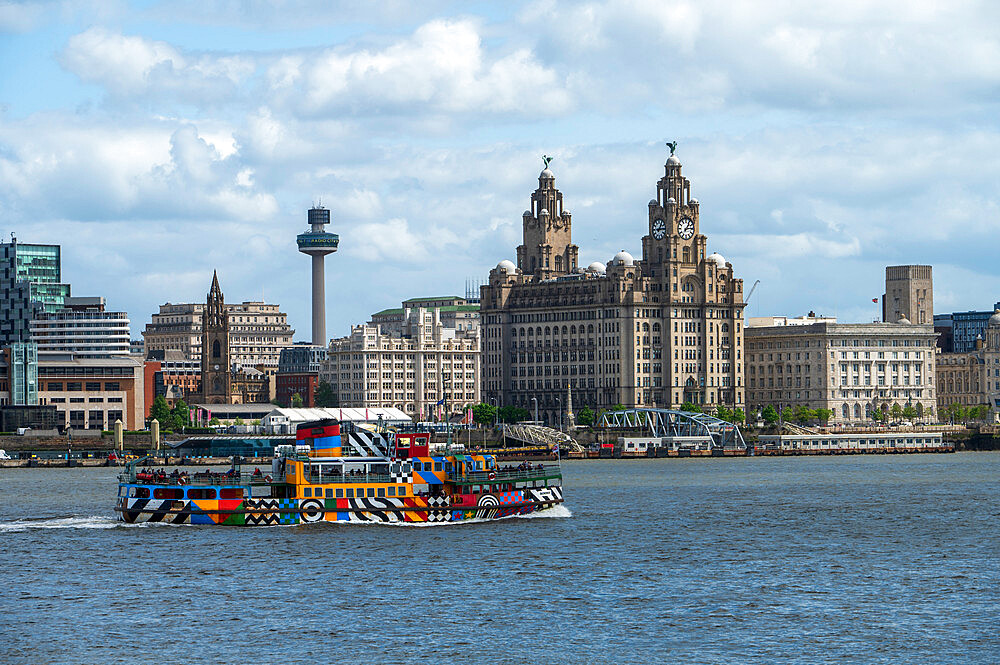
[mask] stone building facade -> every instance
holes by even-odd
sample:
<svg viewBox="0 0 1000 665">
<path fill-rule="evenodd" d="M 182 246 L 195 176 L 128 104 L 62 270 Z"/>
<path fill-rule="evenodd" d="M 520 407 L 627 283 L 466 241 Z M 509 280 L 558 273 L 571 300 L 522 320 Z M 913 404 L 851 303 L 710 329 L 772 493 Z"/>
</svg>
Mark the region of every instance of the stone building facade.
<svg viewBox="0 0 1000 665">
<path fill-rule="evenodd" d="M 548 165 L 538 177 L 538 185 L 522 218 L 523 244 L 517 248 L 517 263 L 500 261 L 481 290 L 481 323 L 483 330 L 483 392 L 486 399 L 539 411 L 539 418 L 549 423 L 558 422 L 570 389 L 575 407 L 605 408 L 620 403 L 627 406 L 676 408 L 687 402 L 710 406 L 742 407 L 744 403 L 743 368 L 743 281 L 735 277 L 732 265 L 717 253 L 707 254 L 707 237 L 700 232 L 700 203 L 691 196 L 690 182 L 683 176 L 680 160 L 672 153 L 647 209 L 648 232 L 641 240 L 642 258 L 638 260 L 622 249 L 608 264 L 596 262 L 584 269 L 577 265 L 578 247 L 571 242 L 571 219 Z"/>
<path fill-rule="evenodd" d="M 966 407 L 971 406 L 986 405 L 990 408 L 989 422 L 1000 422 L 1000 308 L 989 318 L 986 328 L 976 341 L 976 350 L 964 353 L 939 353 L 937 359 L 939 382 L 938 406 L 940 410 L 956 403 Z"/>
<path fill-rule="evenodd" d="M 882 298 L 883 310 L 882 322 L 895 322 L 902 318 L 918 325 L 933 325 L 933 291 L 932 266 L 926 265 L 886 266 L 885 291 Z"/>
<path fill-rule="evenodd" d="M 936 335 L 931 325 L 916 325 L 906 322 L 898 323 L 848 324 L 824 322 L 802 325 L 746 327 L 746 365 L 747 403 L 751 412 L 758 412 L 769 404 L 778 409 L 803 405 L 813 409 L 824 408 L 834 411 L 833 423 L 862 423 L 871 420 L 876 409 L 891 410 L 893 404 L 914 406 L 920 420 L 936 420 Z"/>
<path fill-rule="evenodd" d="M 225 306 L 224 297 L 218 281 L 217 274 L 213 273 L 213 280 L 202 315 L 201 391 L 199 397 L 200 402 L 206 404 L 221 404 L 232 403 L 232 378 L 230 373 L 229 314 Z"/>
<path fill-rule="evenodd" d="M 418 299 L 404 303 L 401 314 L 380 312 L 368 324 L 353 326 L 349 336 L 331 340 L 326 360 L 321 364 L 319 380 L 329 383 L 341 407 L 394 407 L 417 419 L 431 419 L 481 401 L 480 381 L 481 369 L 479 325 L 470 325 L 466 316 L 471 309 L 453 309 L 449 318 L 455 325 L 446 325 L 446 309 L 451 308 L 476 308 L 460 298 L 438 299 Z M 415 302 L 435 302 L 433 307 L 411 306 Z M 455 327 L 459 322 L 466 328 Z"/>
<path fill-rule="evenodd" d="M 269 374 L 276 372 L 281 350 L 293 344 L 294 330 L 287 324 L 287 315 L 280 311 L 280 305 L 254 301 L 246 301 L 241 303 L 226 305 L 230 326 L 229 340 L 231 362 L 237 366 L 257 368 Z M 179 351 L 191 360 L 200 361 L 202 352 L 202 329 L 201 325 L 204 303 L 168 304 L 161 305 L 143 332 L 146 355 L 152 350 Z"/>
</svg>

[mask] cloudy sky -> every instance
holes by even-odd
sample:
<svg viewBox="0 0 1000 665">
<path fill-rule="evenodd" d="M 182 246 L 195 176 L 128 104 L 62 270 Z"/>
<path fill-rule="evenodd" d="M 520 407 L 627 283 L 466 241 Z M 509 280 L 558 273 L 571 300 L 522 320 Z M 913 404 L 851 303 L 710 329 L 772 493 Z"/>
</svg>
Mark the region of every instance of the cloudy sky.
<svg viewBox="0 0 1000 665">
<path fill-rule="evenodd" d="M 316 201 L 331 209 L 342 250 L 327 259 L 328 335 L 340 335 L 375 311 L 419 295 L 463 294 L 467 279 L 481 279 L 520 243 L 520 219 L 547 153 L 569 210 L 582 264 L 607 260 L 621 247 L 639 254 L 647 208 L 673 139 L 702 210 L 701 229 L 749 285 L 761 280 L 747 311 L 752 315 L 822 313 L 853 322 L 872 319 L 888 263 L 933 264 L 936 312 L 988 308 L 1000 298 L 998 191 L 1000 180 L 1000 3 L 950 0 L 800 2 L 665 1 L 403 2 L 176 0 L 169 2 L 0 2 L 0 235 L 64 245 L 63 273 L 77 295 L 106 295 L 111 307 L 130 312 L 135 339 L 160 303 L 203 300 L 215 268 L 229 302 L 262 298 L 282 305 L 300 339 L 309 339 L 309 259 L 295 251 L 294 236 L 305 229 L 306 211 Z"/>
</svg>

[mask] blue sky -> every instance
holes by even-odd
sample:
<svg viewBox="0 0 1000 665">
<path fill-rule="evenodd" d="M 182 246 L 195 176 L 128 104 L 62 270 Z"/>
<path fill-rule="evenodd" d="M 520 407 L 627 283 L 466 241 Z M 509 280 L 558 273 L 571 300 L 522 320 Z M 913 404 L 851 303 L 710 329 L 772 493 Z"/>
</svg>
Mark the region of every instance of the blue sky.
<svg viewBox="0 0 1000 665">
<path fill-rule="evenodd" d="M 541 154 L 548 154 L 572 221 L 582 264 L 608 260 L 621 247 L 639 254 L 647 210 L 672 139 L 702 210 L 701 230 L 748 284 L 762 281 L 748 308 L 750 315 L 821 313 L 852 321 L 872 319 L 887 264 L 933 264 L 937 312 L 987 308 L 1000 298 L 1000 267 L 989 248 L 998 246 L 1000 7 L 987 2 L 669 2 L 650 0 L 498 3 L 406 2 L 0 2 L 0 234 L 64 245 L 64 274 L 78 295 L 103 295 L 132 319 L 135 338 L 160 303 L 203 300 L 215 268 L 229 301 L 261 298 L 282 304 L 301 340 L 309 337 L 309 264 L 293 245 L 313 201 L 330 207 L 342 250 L 327 259 L 328 333 L 340 336 L 378 310 L 419 295 L 462 294 L 467 278 L 480 279 L 520 243 L 520 217 L 537 182 Z"/>
</svg>

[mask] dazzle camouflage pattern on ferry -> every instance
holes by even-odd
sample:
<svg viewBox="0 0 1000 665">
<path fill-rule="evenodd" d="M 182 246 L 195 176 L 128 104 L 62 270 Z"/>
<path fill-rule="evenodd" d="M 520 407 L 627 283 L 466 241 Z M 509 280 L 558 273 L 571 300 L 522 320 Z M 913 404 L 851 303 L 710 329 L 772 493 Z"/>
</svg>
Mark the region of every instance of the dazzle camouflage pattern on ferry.
<svg viewBox="0 0 1000 665">
<path fill-rule="evenodd" d="M 140 468 L 146 460 L 131 461 L 120 478 L 116 511 L 123 522 L 161 522 L 175 524 L 265 526 L 334 522 L 445 523 L 476 519 L 494 519 L 531 513 L 563 502 L 559 463 L 502 465 L 492 455 L 468 455 L 459 450 L 430 455 L 428 433 L 376 433 L 360 430 L 342 433 L 340 423 L 332 419 L 299 425 L 296 445 L 277 449 L 268 474 L 257 468 L 248 474 L 237 459 L 226 473 L 206 471 L 192 473 Z"/>
</svg>

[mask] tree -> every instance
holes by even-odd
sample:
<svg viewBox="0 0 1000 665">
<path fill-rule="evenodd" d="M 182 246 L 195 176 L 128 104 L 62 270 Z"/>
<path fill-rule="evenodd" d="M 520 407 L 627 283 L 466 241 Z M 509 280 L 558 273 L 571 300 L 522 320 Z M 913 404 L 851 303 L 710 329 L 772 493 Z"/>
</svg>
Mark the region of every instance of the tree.
<svg viewBox="0 0 1000 665">
<path fill-rule="evenodd" d="M 291 397 L 291 408 L 302 408 L 303 404 L 303 400 L 302 396 L 298 393 L 294 393 Z"/>
<path fill-rule="evenodd" d="M 527 409 L 509 405 L 499 409 L 499 419 L 503 422 L 511 423 L 529 419 L 530 414 Z"/>
<path fill-rule="evenodd" d="M 816 411 L 805 405 L 798 405 L 795 409 L 794 413 L 795 413 L 794 419 L 801 424 L 805 424 L 817 417 Z"/>
<path fill-rule="evenodd" d="M 157 396 L 154 399 L 150 412 L 150 419 L 155 419 L 160 423 L 161 427 L 165 427 L 169 424 L 171 416 L 171 411 L 164 396 Z"/>
<path fill-rule="evenodd" d="M 586 405 L 582 407 L 577 415 L 577 423 L 582 426 L 593 426 L 595 419 L 595 415 L 593 411 L 590 407 Z"/>
<path fill-rule="evenodd" d="M 702 411 L 701 407 L 695 404 L 689 402 L 685 402 L 681 405 L 680 410 L 683 411 L 695 413 L 701 413 Z"/>
<path fill-rule="evenodd" d="M 241 418 L 237 417 L 234 421 L 234 425 L 239 426 L 241 426 L 245 424 L 243 420 Z"/>
<path fill-rule="evenodd" d="M 732 415 L 732 422 L 736 424 L 742 424 L 745 420 L 745 414 L 742 408 L 737 407 L 733 410 Z"/>
<path fill-rule="evenodd" d="M 727 408 L 723 405 L 719 404 L 716 408 L 715 417 L 721 420 L 730 421 L 732 417 L 732 412 Z"/>
<path fill-rule="evenodd" d="M 793 421 L 795 417 L 795 413 L 790 406 L 787 406 L 781 410 L 781 417 L 782 421 L 787 422 Z"/>
<path fill-rule="evenodd" d="M 773 405 L 768 405 L 762 410 L 761 417 L 768 427 L 775 425 L 779 419 L 779 414 Z"/>
<path fill-rule="evenodd" d="M 613 411 L 625 411 L 626 407 L 620 403 L 613 405 L 610 410 Z"/>
<path fill-rule="evenodd" d="M 891 408 L 890 411 L 891 416 L 894 421 L 899 421 L 903 414 L 903 409 L 898 403 L 894 403 Z"/>
<path fill-rule="evenodd" d="M 216 417 L 213 416 L 209 422 L 210 427 L 211 426 L 217 426 L 221 424 L 220 420 Z"/>
<path fill-rule="evenodd" d="M 175 431 L 180 430 L 184 427 L 190 426 L 189 417 L 190 417 L 189 408 L 183 400 L 178 400 L 175 404 L 170 416 L 170 423 L 171 429 Z"/>
<path fill-rule="evenodd" d="M 833 411 L 829 409 L 824 408 L 820 408 L 815 410 L 816 418 L 825 426 L 829 420 L 833 415 Z"/>
<path fill-rule="evenodd" d="M 338 406 L 338 399 L 331 386 L 327 381 L 320 381 L 315 394 L 315 405 L 318 407 L 334 407 Z"/>
<path fill-rule="evenodd" d="M 908 404 L 902 410 L 903 417 L 912 422 L 916 418 L 917 412 L 915 408 L 912 405 Z"/>
<path fill-rule="evenodd" d="M 497 409 L 493 404 L 480 403 L 472 406 L 473 414 L 473 421 L 481 425 L 487 425 L 491 424 L 495 421 L 497 413 Z"/>
</svg>

